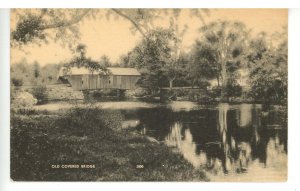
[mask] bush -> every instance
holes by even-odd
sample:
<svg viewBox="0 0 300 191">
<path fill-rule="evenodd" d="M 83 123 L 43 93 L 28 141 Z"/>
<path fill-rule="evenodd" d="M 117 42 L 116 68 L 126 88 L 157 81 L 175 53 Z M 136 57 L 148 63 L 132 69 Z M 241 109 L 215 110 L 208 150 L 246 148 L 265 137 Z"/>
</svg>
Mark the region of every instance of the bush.
<svg viewBox="0 0 300 191">
<path fill-rule="evenodd" d="M 216 87 L 218 86 L 214 87 L 213 87 L 209 94 L 209 96 L 211 96 L 213 98 L 217 98 L 221 96 L 221 87 Z"/>
<path fill-rule="evenodd" d="M 251 89 L 249 95 L 253 98 L 258 101 L 268 102 L 271 103 L 271 102 L 278 103 L 286 103 L 287 101 L 287 87 L 284 82 L 275 79 L 271 81 L 264 81 L 262 78 L 260 81 L 254 84 L 252 84 Z"/>
<path fill-rule="evenodd" d="M 37 99 L 31 94 L 27 92 L 21 91 L 22 92 L 17 92 L 12 99 L 11 107 L 14 111 L 15 108 L 16 110 L 23 109 L 29 109 L 34 105 L 37 103 Z"/>
<path fill-rule="evenodd" d="M 184 97 L 188 95 L 190 91 L 191 91 L 193 90 L 185 89 L 181 88 L 183 89 L 179 89 L 176 91 L 176 95 L 179 97 Z"/>
<path fill-rule="evenodd" d="M 34 87 L 32 91 L 33 96 L 37 99 L 38 103 L 44 103 L 46 100 L 47 96 L 46 92 L 47 88 L 44 86 L 36 86 L 38 87 Z"/>
<path fill-rule="evenodd" d="M 150 93 L 147 89 L 143 88 L 136 88 L 133 93 L 133 96 L 140 97 L 148 96 Z"/>
<path fill-rule="evenodd" d="M 23 80 L 21 79 L 12 78 L 12 80 L 11 80 L 13 85 L 16 87 L 19 87 L 23 85 Z"/>
<path fill-rule="evenodd" d="M 125 93 L 125 91 L 124 90 L 110 89 L 104 89 L 100 90 L 85 90 L 83 91 L 84 99 L 87 102 L 95 102 L 101 100 L 106 100 L 122 97 L 124 97 Z M 118 93 L 119 90 L 119 95 Z"/>
<path fill-rule="evenodd" d="M 225 96 L 228 97 L 238 97 L 242 95 L 242 87 L 240 85 L 234 84 L 228 84 L 225 90 L 222 90 L 225 91 Z M 211 91 L 210 90 L 209 95 L 210 97 L 216 99 L 214 98 L 219 98 L 221 97 L 222 89 L 222 87 L 213 87 Z"/>
<path fill-rule="evenodd" d="M 240 85 L 236 84 L 228 84 L 225 91 L 226 91 L 226 95 L 229 97 L 237 97 L 241 96 L 242 92 L 242 87 Z"/>
<path fill-rule="evenodd" d="M 202 102 L 205 98 L 203 97 L 207 97 L 207 95 L 206 91 L 202 90 L 198 90 L 196 91 L 189 91 L 188 96 L 189 100 L 194 101 L 200 101 Z"/>
<path fill-rule="evenodd" d="M 100 99 L 102 98 L 102 94 L 101 91 L 97 91 L 83 90 L 83 92 L 84 100 L 89 103 L 95 102 Z"/>
<path fill-rule="evenodd" d="M 121 127 L 121 123 L 123 118 L 121 114 L 117 111 L 105 111 L 100 109 L 96 107 L 83 108 L 77 107 L 73 107 L 75 108 L 70 109 L 60 121 L 60 125 L 70 129 L 72 131 L 76 132 L 81 136 L 82 136 L 91 132 L 92 131 L 98 131 L 98 132 L 104 129 L 118 129 Z"/>
</svg>

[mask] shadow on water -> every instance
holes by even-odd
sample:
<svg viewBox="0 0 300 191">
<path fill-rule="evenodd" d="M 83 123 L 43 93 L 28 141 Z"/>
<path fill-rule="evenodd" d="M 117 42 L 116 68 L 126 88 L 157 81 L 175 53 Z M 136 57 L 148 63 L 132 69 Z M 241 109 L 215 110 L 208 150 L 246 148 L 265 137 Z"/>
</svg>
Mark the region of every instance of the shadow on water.
<svg viewBox="0 0 300 191">
<path fill-rule="evenodd" d="M 124 112 L 125 117 L 124 126 L 129 127 L 134 127 L 143 134 L 153 137 L 171 147 L 176 151 L 182 154 L 186 160 L 193 164 L 195 168 L 201 167 L 207 169 L 213 180 L 224 181 L 282 181 L 286 179 L 287 169 L 287 126 L 279 120 L 281 114 L 274 108 L 264 110 L 263 105 L 251 104 L 242 104 L 236 105 L 220 104 L 215 107 L 207 108 L 196 108 L 188 110 L 175 110 L 169 107 L 144 108 L 131 111 Z"/>
</svg>

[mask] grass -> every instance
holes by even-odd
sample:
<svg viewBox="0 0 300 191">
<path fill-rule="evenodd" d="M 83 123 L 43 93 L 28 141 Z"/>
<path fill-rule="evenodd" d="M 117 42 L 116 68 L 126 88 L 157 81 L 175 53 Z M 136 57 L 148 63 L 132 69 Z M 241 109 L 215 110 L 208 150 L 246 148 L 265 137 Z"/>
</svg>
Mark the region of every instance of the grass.
<svg viewBox="0 0 300 191">
<path fill-rule="evenodd" d="M 11 121 L 11 178 L 16 181 L 206 181 L 205 172 L 201 169 L 195 169 L 191 164 L 184 160 L 180 154 L 174 153 L 169 148 L 162 144 L 149 142 L 146 138 L 132 131 L 120 129 L 123 116 L 118 111 L 105 111 L 98 108 L 74 108 L 64 112 L 52 113 L 44 112 L 38 113 L 34 112 L 27 114 L 12 114 Z M 65 164 L 69 165 L 84 164 L 88 164 L 95 165 L 95 168 L 84 169 L 84 168 L 71 169 L 57 168 L 52 168 L 52 165 L 62 165 Z M 144 168 L 137 168 L 137 165 L 143 165 Z"/>
</svg>

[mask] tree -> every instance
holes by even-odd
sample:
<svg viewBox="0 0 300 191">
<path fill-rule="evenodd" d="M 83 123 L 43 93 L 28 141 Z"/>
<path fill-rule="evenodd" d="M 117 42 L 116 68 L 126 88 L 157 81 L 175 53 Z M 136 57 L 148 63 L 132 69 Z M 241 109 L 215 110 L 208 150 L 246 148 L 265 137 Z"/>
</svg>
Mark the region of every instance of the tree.
<svg viewBox="0 0 300 191">
<path fill-rule="evenodd" d="M 100 59 L 100 61 L 99 63 L 102 67 L 106 68 L 111 66 L 112 64 L 110 61 L 109 57 L 105 55 L 102 55 Z"/>
<path fill-rule="evenodd" d="M 139 65 L 139 61 L 142 61 L 142 43 L 141 43 L 135 47 L 125 55 L 120 56 L 120 58 L 119 65 L 123 67 L 131 67 L 138 68 L 140 64 Z"/>
<path fill-rule="evenodd" d="M 64 40 L 63 44 L 69 44 L 70 48 L 74 43 L 74 39 L 79 39 L 79 34 L 78 23 L 85 18 L 102 18 L 104 14 L 108 20 L 112 16 L 116 18 L 120 17 L 130 22 L 132 25 L 131 32 L 139 32 L 143 38 L 148 38 L 148 34 L 156 28 L 154 23 L 157 19 L 166 20 L 166 18 L 169 22 L 167 29 L 172 31 L 173 37 L 171 46 L 169 46 L 172 50 L 169 64 L 165 68 L 169 82 L 169 86 L 172 90 L 174 80 L 180 75 L 179 59 L 181 54 L 181 50 L 183 38 L 188 28 L 187 23 L 183 26 L 179 25 L 179 20 L 181 13 L 181 9 L 114 9 L 101 10 L 95 9 L 34 9 L 19 11 L 18 18 L 15 29 L 11 33 L 13 44 L 25 44 L 42 41 L 47 42 L 49 38 L 56 40 Z M 197 16 L 203 22 L 203 17 L 208 14 L 209 11 L 205 9 L 191 9 L 191 16 Z M 49 30 L 52 30 L 52 33 L 48 33 Z"/>
<path fill-rule="evenodd" d="M 139 45 L 135 48 L 131 54 L 134 59 L 130 59 L 129 65 L 137 67 L 141 71 L 142 75 L 142 85 L 148 88 L 153 92 L 155 92 L 164 86 L 170 72 L 169 67 L 170 63 L 172 62 L 171 57 L 170 39 L 172 39 L 173 37 L 172 31 L 160 28 L 159 29 L 151 31 L 146 38 L 143 39 Z"/>
<path fill-rule="evenodd" d="M 87 53 L 86 48 L 87 48 L 86 45 L 82 44 L 78 44 L 75 50 L 75 53 L 78 58 L 85 59 L 86 57 L 86 51 Z"/>
<path fill-rule="evenodd" d="M 221 100 L 227 100 L 228 96 L 226 90 L 229 82 L 233 82 L 232 75 L 241 65 L 244 61 L 244 56 L 246 51 L 246 47 L 248 32 L 244 24 L 240 22 L 219 21 L 217 22 L 212 22 L 205 26 L 200 29 L 203 35 L 201 42 L 204 43 L 204 47 L 208 48 L 209 50 L 215 52 L 213 53 L 214 57 L 209 64 L 216 65 L 216 70 L 220 73 L 216 76 L 220 76 L 222 89 L 221 94 Z"/>
<path fill-rule="evenodd" d="M 128 52 L 128 54 L 124 54 L 120 56 L 118 61 L 117 61 L 116 65 L 120 67 L 124 67 L 127 68 L 128 67 L 129 59 L 129 53 L 131 52 Z"/>
<path fill-rule="evenodd" d="M 172 89 L 173 85 L 173 81 L 179 76 L 182 71 L 182 66 L 181 66 L 179 61 L 181 54 L 183 38 L 188 28 L 187 24 L 181 29 L 179 29 L 179 19 L 181 11 L 180 9 L 174 9 L 170 11 L 172 11 L 172 15 L 169 19 L 170 26 L 169 27 L 173 34 L 171 49 L 172 50 L 171 57 L 171 62 L 167 65 L 166 70 L 169 82 L 169 88 Z"/>
<path fill-rule="evenodd" d="M 191 86 L 191 82 L 189 73 L 189 69 L 190 57 L 189 52 L 186 52 L 182 51 L 179 57 L 178 62 L 178 71 L 175 81 L 174 79 L 174 84 L 177 84 L 175 85 L 181 87 L 186 86 Z"/>
<path fill-rule="evenodd" d="M 78 44 L 76 48 L 75 56 L 67 63 L 65 65 L 66 68 L 64 69 L 69 70 L 71 66 L 72 67 L 84 67 L 89 69 L 92 73 L 95 71 L 105 74 L 109 72 L 107 69 L 107 63 L 102 63 L 95 61 L 90 58 L 86 56 L 86 46 L 83 44 Z M 110 60 L 108 60 L 108 58 L 104 57 L 105 62 Z"/>
<path fill-rule="evenodd" d="M 189 76 L 192 82 L 192 86 L 196 85 L 200 87 L 206 86 L 208 85 L 208 81 L 213 79 L 217 79 L 218 84 L 218 88 L 220 84 L 220 67 L 218 61 L 218 53 L 214 47 L 207 43 L 204 43 L 198 40 L 197 40 L 192 49 L 190 55 L 190 61 L 188 66 Z"/>
<path fill-rule="evenodd" d="M 250 73 L 249 81 L 251 86 L 251 91 L 250 93 L 253 98 L 271 102 L 272 101 L 279 102 L 287 100 L 287 61 L 288 57 L 287 38 L 287 30 L 279 34 L 274 35 L 273 34 L 269 40 L 268 37 L 265 33 L 260 34 L 259 36 L 251 40 L 250 44 L 251 50 L 248 56 L 248 65 Z"/>
<path fill-rule="evenodd" d="M 172 89 L 173 83 L 181 74 L 183 69 L 181 60 L 182 56 L 182 45 L 184 36 L 188 30 L 188 26 L 186 23 L 182 25 L 179 20 L 181 15 L 182 11 L 181 9 L 112 9 L 112 11 L 122 17 L 131 22 L 133 27 L 132 30 L 137 31 L 146 39 L 150 37 L 149 32 L 156 30 L 153 20 L 160 19 L 167 20 L 170 24 L 164 29 L 169 30 L 172 37 L 169 37 L 168 45 L 170 49 L 170 55 L 169 60 L 163 69 L 166 76 L 169 82 L 169 88 Z M 190 9 L 190 16 L 196 16 L 204 25 L 204 16 L 208 15 L 209 11 L 206 9 Z M 129 54 L 128 57 L 123 58 L 124 64 L 128 65 L 130 62 Z M 138 51 L 132 51 L 130 57 L 135 58 Z"/>
<path fill-rule="evenodd" d="M 39 78 L 40 74 L 40 67 L 39 63 L 35 62 L 34 62 L 33 66 L 34 72 L 34 76 L 36 79 Z"/>
<path fill-rule="evenodd" d="M 155 9 L 150 12 L 152 16 L 148 18 L 145 25 L 144 19 L 134 22 L 139 26 L 143 26 L 143 28 L 138 28 L 143 31 L 142 33 L 144 38 L 148 38 L 147 34 L 148 34 L 150 30 L 157 30 L 153 27 L 152 22 L 149 22 L 149 18 L 151 19 L 160 17 L 169 22 L 168 27 L 163 29 L 169 30 L 170 36 L 168 40 L 168 47 L 170 50 L 170 55 L 169 60 L 163 69 L 166 76 L 169 82 L 169 88 L 172 89 L 173 87 L 173 82 L 179 77 L 182 72 L 183 67 L 180 58 L 182 58 L 182 45 L 184 36 L 188 29 L 188 25 L 180 23 L 180 18 L 182 11 L 181 9 L 163 9 L 159 10 Z M 209 10 L 195 9 L 191 9 L 191 16 L 197 16 L 204 24 L 203 13 L 207 15 Z"/>
<path fill-rule="evenodd" d="M 40 77 L 41 83 L 42 81 L 44 85 L 49 84 L 53 84 L 57 83 L 57 77 L 59 73 L 59 71 L 63 65 L 63 63 L 51 63 L 53 64 L 48 64 L 42 67 L 41 68 L 41 75 Z"/>
<path fill-rule="evenodd" d="M 79 37 L 79 29 L 77 24 L 84 18 L 92 15 L 92 11 L 89 9 L 20 9 L 14 9 L 13 12 L 16 16 L 16 23 L 11 33 L 12 42 L 12 46 L 19 45 L 25 45 L 31 43 L 48 42 L 49 39 L 57 40 L 61 40 L 64 44 L 66 43 L 70 44 Z M 52 30 L 52 33 L 49 33 L 49 30 Z"/>
<path fill-rule="evenodd" d="M 180 56 L 183 37 L 188 27 L 186 23 L 183 27 L 179 25 L 179 20 L 181 13 L 181 9 L 117 9 L 113 8 L 111 9 L 45 9 L 14 10 L 17 16 L 15 28 L 11 31 L 12 41 L 12 45 L 16 44 L 20 45 L 37 42 L 48 42 L 48 39 L 52 39 L 56 41 L 61 40 L 63 41 L 62 45 L 69 44 L 70 49 L 74 43 L 74 41 L 80 37 L 78 23 L 85 18 L 102 19 L 104 14 L 108 20 L 112 16 L 116 18 L 120 17 L 130 22 L 132 25 L 131 32 L 139 32 L 143 38 L 147 38 L 149 32 L 156 28 L 154 22 L 159 19 L 169 21 L 168 29 L 172 30 L 174 34 L 173 50 L 171 66 L 169 68 L 169 80 L 171 89 L 173 82 L 178 74 L 177 70 L 178 60 Z M 191 16 L 197 16 L 203 22 L 204 15 L 208 15 L 209 11 L 206 9 L 190 9 Z M 52 29 L 52 33 L 48 31 Z"/>
</svg>

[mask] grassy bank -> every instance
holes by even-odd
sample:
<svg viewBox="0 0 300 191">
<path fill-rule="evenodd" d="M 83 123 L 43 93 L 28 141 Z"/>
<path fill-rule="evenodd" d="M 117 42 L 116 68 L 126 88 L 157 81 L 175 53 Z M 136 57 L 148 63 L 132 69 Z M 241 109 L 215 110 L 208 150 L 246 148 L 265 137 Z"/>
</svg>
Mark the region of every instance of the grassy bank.
<svg viewBox="0 0 300 191">
<path fill-rule="evenodd" d="M 55 113 L 41 112 L 33 112 L 25 114 L 19 114 L 13 113 L 11 119 L 11 178 L 16 181 L 202 181 L 207 180 L 202 169 L 194 169 L 192 165 L 185 161 L 181 155 L 174 153 L 165 145 L 151 142 L 147 139 L 131 130 L 124 130 L 120 129 L 123 116 L 118 111 L 106 111 L 95 108 L 86 108 L 84 109 L 74 108 L 64 112 L 60 111 Z M 94 165 L 95 168 L 62 168 L 62 165 Z"/>
</svg>

